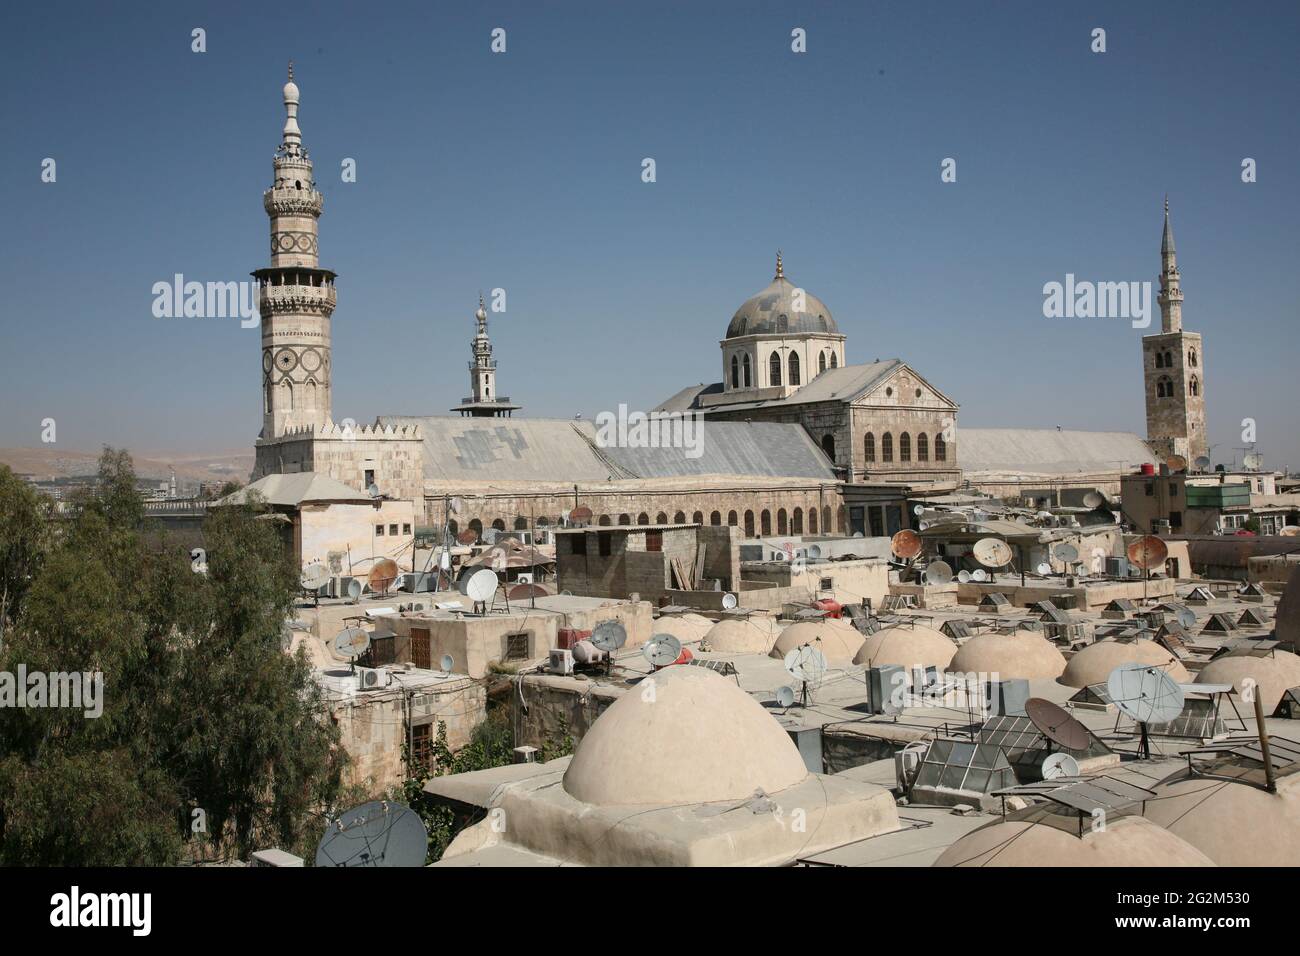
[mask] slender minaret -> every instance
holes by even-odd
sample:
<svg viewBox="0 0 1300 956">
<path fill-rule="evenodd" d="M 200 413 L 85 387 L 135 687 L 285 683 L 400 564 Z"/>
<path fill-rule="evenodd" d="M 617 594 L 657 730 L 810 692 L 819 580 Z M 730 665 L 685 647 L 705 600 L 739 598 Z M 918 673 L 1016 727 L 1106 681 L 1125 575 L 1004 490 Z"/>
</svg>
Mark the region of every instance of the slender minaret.
<svg viewBox="0 0 1300 956">
<path fill-rule="evenodd" d="M 493 349 L 487 330 L 487 314 L 481 293 L 475 317 L 477 329 L 471 344 L 472 361 L 468 363 L 471 385 L 471 396 L 451 410 L 460 412 L 462 416 L 481 417 L 508 417 L 521 406 L 510 404 L 509 398 L 500 396 L 497 392 L 496 373 L 496 363 L 492 356 Z"/>
<path fill-rule="evenodd" d="M 1160 457 L 1180 456 L 1194 467 L 1197 459 L 1208 454 L 1205 420 L 1204 358 L 1201 334 L 1182 330 L 1183 301 L 1168 202 L 1166 197 L 1161 252 L 1162 265 L 1158 298 L 1162 319 L 1162 332 L 1143 337 L 1143 346 L 1148 442 Z"/>
<path fill-rule="evenodd" d="M 334 272 L 318 268 L 318 223 L 324 197 L 315 189 L 311 161 L 302 144 L 298 120 L 299 90 L 293 79 L 292 61 L 283 93 L 286 116 L 282 141 L 273 159 L 274 182 L 264 194 L 264 208 L 270 219 L 271 267 L 254 271 L 260 287 L 259 301 L 262 335 L 263 438 L 273 438 L 292 430 L 318 427 L 331 419 L 330 358 L 331 316 L 335 306 Z"/>
</svg>

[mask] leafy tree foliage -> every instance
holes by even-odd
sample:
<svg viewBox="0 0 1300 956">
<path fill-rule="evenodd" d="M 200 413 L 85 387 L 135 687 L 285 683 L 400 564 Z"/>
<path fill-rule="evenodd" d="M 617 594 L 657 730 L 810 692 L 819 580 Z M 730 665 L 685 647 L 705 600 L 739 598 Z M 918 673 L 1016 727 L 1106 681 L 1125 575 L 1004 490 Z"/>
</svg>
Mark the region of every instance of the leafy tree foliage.
<svg viewBox="0 0 1300 956">
<path fill-rule="evenodd" d="M 14 582 L 8 612 L 13 621 L 0 654 L 0 671 L 102 672 L 104 684 L 102 717 L 87 719 L 82 710 L 63 708 L 0 709 L 0 863 L 59 865 L 168 864 L 189 857 L 241 856 L 266 845 L 296 846 L 340 792 L 342 754 L 306 658 L 283 653 L 282 630 L 296 592 L 297 574 L 272 524 L 257 520 L 257 505 L 216 509 L 204 525 L 208 573 L 196 574 L 182 549 L 152 546 L 128 453 L 106 447 L 94 491 L 74 500 L 56 536 L 39 532 L 50 524 L 41 502 L 21 496 L 0 472 L 0 515 L 34 531 L 19 547 L 0 537 L 0 582 Z"/>
</svg>

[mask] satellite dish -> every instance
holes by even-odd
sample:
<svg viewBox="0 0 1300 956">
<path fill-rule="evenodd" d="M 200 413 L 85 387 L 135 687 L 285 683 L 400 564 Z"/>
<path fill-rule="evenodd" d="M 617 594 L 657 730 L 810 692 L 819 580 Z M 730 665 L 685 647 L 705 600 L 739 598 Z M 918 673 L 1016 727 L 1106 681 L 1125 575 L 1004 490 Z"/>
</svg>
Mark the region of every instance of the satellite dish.
<svg viewBox="0 0 1300 956">
<path fill-rule="evenodd" d="M 1059 561 L 1067 565 L 1078 561 L 1079 557 L 1079 553 L 1076 546 L 1068 542 L 1063 542 L 1056 545 L 1052 551 L 1053 556 Z"/>
<path fill-rule="evenodd" d="M 1211 467 L 1211 459 L 1207 456 L 1203 455 L 1197 457 L 1193 463 L 1196 470 L 1201 472 L 1206 471 Z"/>
<path fill-rule="evenodd" d="M 811 560 L 819 560 L 822 556 L 822 548 L 818 545 L 814 544 L 809 546 L 806 550 L 807 558 Z"/>
<path fill-rule="evenodd" d="M 334 649 L 342 656 L 350 659 L 354 659 L 364 653 L 370 645 L 370 633 L 359 627 L 346 627 L 336 635 L 333 642 Z"/>
<path fill-rule="evenodd" d="M 619 621 L 608 620 L 600 623 L 595 628 L 590 639 L 593 645 L 609 655 L 625 645 L 627 638 L 627 631 Z"/>
<path fill-rule="evenodd" d="M 1052 573 L 1052 568 L 1050 564 L 1046 562 L 1041 562 L 1036 566 L 1036 570 L 1039 575 L 1048 576 Z"/>
<path fill-rule="evenodd" d="M 465 545 L 471 545 L 478 541 L 478 533 L 472 529 L 467 529 L 458 533 L 457 538 L 458 543 Z"/>
<path fill-rule="evenodd" d="M 916 532 L 909 530 L 902 530 L 893 535 L 891 542 L 891 549 L 893 554 L 900 559 L 907 560 L 915 557 L 921 553 L 923 544 Z"/>
<path fill-rule="evenodd" d="M 1165 724 L 1177 718 L 1183 710 L 1184 696 L 1181 687 L 1161 668 L 1151 664 L 1126 663 L 1112 671 L 1107 682 L 1107 694 L 1120 710 L 1139 724 Z"/>
<path fill-rule="evenodd" d="M 1263 456 L 1256 452 L 1250 452 L 1243 457 L 1243 465 L 1247 470 L 1254 471 L 1261 470 L 1263 463 Z"/>
<path fill-rule="evenodd" d="M 1105 567 L 1105 561 L 1107 554 L 1105 550 L 1099 547 L 1092 549 L 1091 553 L 1093 573 L 1101 574 Z"/>
<path fill-rule="evenodd" d="M 971 574 L 971 578 L 978 583 L 982 583 L 988 581 L 989 577 L 988 573 L 983 568 L 977 569 Z"/>
<path fill-rule="evenodd" d="M 463 499 L 459 497 L 452 497 L 449 502 L 449 510 L 454 514 L 460 514 L 464 512 L 465 508 L 465 503 Z"/>
<path fill-rule="evenodd" d="M 1175 454 L 1168 457 L 1165 463 L 1168 469 L 1171 473 L 1175 473 L 1185 471 L 1187 467 L 1187 459 L 1180 455 Z"/>
<path fill-rule="evenodd" d="M 789 708 L 794 704 L 796 696 L 794 689 L 787 685 L 777 689 L 775 698 L 778 705 L 784 708 Z"/>
<path fill-rule="evenodd" d="M 1080 751 L 1086 750 L 1091 742 L 1091 735 L 1083 724 L 1059 706 L 1043 698 L 1029 698 L 1025 704 L 1025 714 L 1039 731 L 1052 742 L 1067 750 Z"/>
<path fill-rule="evenodd" d="M 301 585 L 304 590 L 314 591 L 324 586 L 329 581 L 330 575 L 329 569 L 321 561 L 313 561 L 303 567 L 301 577 Z"/>
<path fill-rule="evenodd" d="M 486 568 L 482 568 L 472 573 L 462 577 L 458 584 L 458 591 L 476 603 L 485 603 L 494 597 L 499 584 L 496 572 Z"/>
<path fill-rule="evenodd" d="M 1070 755 L 1062 752 L 1055 752 L 1046 757 L 1041 766 L 1041 775 L 1043 780 L 1049 780 L 1067 777 L 1077 777 L 1080 773 L 1080 768 L 1077 760 Z"/>
<path fill-rule="evenodd" d="M 440 659 L 440 669 L 445 672 L 450 673 L 454 666 L 454 661 L 451 655 L 447 654 L 442 656 Z"/>
<path fill-rule="evenodd" d="M 965 584 L 971 582 L 972 576 L 970 572 L 966 570 L 962 570 L 957 575 L 957 579 L 960 583 Z"/>
<path fill-rule="evenodd" d="M 1168 546 L 1159 538 L 1149 534 L 1138 539 L 1128 546 L 1127 553 L 1130 562 L 1144 570 L 1163 567 L 1164 563 L 1168 556 Z"/>
<path fill-rule="evenodd" d="M 972 554 L 979 563 L 987 568 L 994 569 L 1006 566 L 1012 560 L 1012 551 L 1009 545 L 1003 540 L 989 537 L 978 540 L 972 547 Z"/>
<path fill-rule="evenodd" d="M 1086 494 L 1083 499 L 1083 503 L 1085 507 L 1095 510 L 1109 507 L 1109 500 L 1105 495 L 1098 491 L 1094 490 Z"/>
<path fill-rule="evenodd" d="M 347 594 L 349 599 L 354 603 L 358 602 L 363 592 L 363 585 L 360 579 L 356 578 L 352 578 L 349 582 L 347 588 Z"/>
<path fill-rule="evenodd" d="M 578 506 L 571 510 L 569 514 L 570 522 L 577 525 L 584 525 L 589 524 L 593 516 L 592 510 L 585 506 Z"/>
<path fill-rule="evenodd" d="M 952 567 L 943 561 L 934 561 L 927 565 L 925 570 L 926 584 L 941 586 L 950 582 L 953 577 Z"/>
<path fill-rule="evenodd" d="M 397 564 L 392 559 L 384 558 L 375 562 L 368 577 L 368 586 L 373 593 L 386 593 L 392 586 L 398 577 L 400 572 Z"/>
<path fill-rule="evenodd" d="M 796 681 L 807 683 L 814 683 L 820 680 L 828 668 L 827 660 L 820 650 L 808 644 L 790 650 L 784 657 L 784 664 L 786 669 Z"/>
<path fill-rule="evenodd" d="M 344 813 L 328 827 L 318 846 L 314 865 L 320 867 L 424 867 L 428 851 L 428 832 L 421 818 L 404 804 L 387 801 L 372 801 Z"/>
<path fill-rule="evenodd" d="M 667 634 L 656 634 L 642 647 L 642 654 L 649 663 L 656 667 L 664 667 L 672 664 L 678 659 L 682 652 L 681 642 L 674 636 Z"/>
<path fill-rule="evenodd" d="M 918 504 L 913 507 L 913 514 L 918 517 L 924 513 L 925 509 L 923 505 Z"/>
<path fill-rule="evenodd" d="M 721 601 L 723 609 L 730 610 L 735 609 L 738 605 L 738 597 L 733 593 L 728 592 L 723 594 Z"/>
</svg>

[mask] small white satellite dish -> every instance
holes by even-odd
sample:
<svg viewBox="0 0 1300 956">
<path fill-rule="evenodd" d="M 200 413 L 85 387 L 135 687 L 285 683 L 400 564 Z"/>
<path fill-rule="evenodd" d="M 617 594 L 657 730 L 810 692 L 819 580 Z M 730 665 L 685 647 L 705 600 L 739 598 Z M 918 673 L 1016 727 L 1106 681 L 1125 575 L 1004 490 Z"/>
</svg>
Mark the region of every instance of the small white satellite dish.
<svg viewBox="0 0 1300 956">
<path fill-rule="evenodd" d="M 1044 576 L 1048 576 L 1053 572 L 1050 564 L 1046 562 L 1040 562 L 1036 568 L 1037 574 Z"/>
<path fill-rule="evenodd" d="M 1263 464 L 1263 456 L 1256 452 L 1247 453 L 1243 458 L 1243 464 L 1246 469 L 1252 471 L 1256 471 L 1261 469 Z"/>
<path fill-rule="evenodd" d="M 682 650 L 680 641 L 674 636 L 667 634 L 656 634 L 642 647 L 642 654 L 649 663 L 656 667 L 663 667 L 673 664 L 681 655 Z"/>
<path fill-rule="evenodd" d="M 454 661 L 451 655 L 447 654 L 441 657 L 439 662 L 441 670 L 450 674 L 454 666 Z"/>
<path fill-rule="evenodd" d="M 923 505 L 918 504 L 913 507 L 913 514 L 919 517 L 924 513 L 925 509 Z"/>
<path fill-rule="evenodd" d="M 370 642 L 370 633 L 360 627 L 347 627 L 337 634 L 333 642 L 334 649 L 342 656 L 350 659 L 354 659 L 364 653 L 369 646 Z"/>
<path fill-rule="evenodd" d="M 349 581 L 347 588 L 347 596 L 354 604 L 360 599 L 363 589 L 363 584 L 360 579 L 354 578 Z"/>
<path fill-rule="evenodd" d="M 730 610 L 735 609 L 738 605 L 738 598 L 734 593 L 728 592 L 723 594 L 721 601 L 723 609 Z"/>
<path fill-rule="evenodd" d="M 1046 757 L 1041 766 L 1041 775 L 1043 780 L 1050 780 L 1065 777 L 1077 777 L 1080 773 L 1080 768 L 1076 758 L 1064 752 L 1055 752 Z"/>
<path fill-rule="evenodd" d="M 794 703 L 796 695 L 794 689 L 787 685 L 777 689 L 775 696 L 776 703 L 781 707 L 786 708 L 791 707 Z"/>
<path fill-rule="evenodd" d="M 972 576 L 970 572 L 966 570 L 961 570 L 957 575 L 957 579 L 960 583 L 964 584 L 968 583 L 972 580 Z"/>
<path fill-rule="evenodd" d="M 373 483 L 367 486 L 367 492 L 371 498 L 376 498 L 380 497 L 380 490 L 376 484 Z"/>
<path fill-rule="evenodd" d="M 303 567 L 301 575 L 301 586 L 304 590 L 313 591 L 318 590 L 329 582 L 330 574 L 328 567 L 319 561 L 312 561 Z"/>
<path fill-rule="evenodd" d="M 594 629 L 590 640 L 595 647 L 610 654 L 624 646 L 627 639 L 627 631 L 619 621 L 608 620 L 600 623 Z"/>
<path fill-rule="evenodd" d="M 827 660 L 820 650 L 808 644 L 790 650 L 785 656 L 784 663 L 786 669 L 796 681 L 811 683 L 819 681 L 825 673 L 828 667 Z"/>
<path fill-rule="evenodd" d="M 982 583 L 989 579 L 989 575 L 983 568 L 974 570 L 971 576 L 975 582 Z"/>
<path fill-rule="evenodd" d="M 819 560 L 822 556 L 822 548 L 818 545 L 814 544 L 809 546 L 806 550 L 807 558 L 811 560 Z"/>
<path fill-rule="evenodd" d="M 482 568 L 462 578 L 458 584 L 458 588 L 462 594 L 477 603 L 483 603 L 492 599 L 496 592 L 499 584 L 496 572 L 487 568 Z"/>
</svg>

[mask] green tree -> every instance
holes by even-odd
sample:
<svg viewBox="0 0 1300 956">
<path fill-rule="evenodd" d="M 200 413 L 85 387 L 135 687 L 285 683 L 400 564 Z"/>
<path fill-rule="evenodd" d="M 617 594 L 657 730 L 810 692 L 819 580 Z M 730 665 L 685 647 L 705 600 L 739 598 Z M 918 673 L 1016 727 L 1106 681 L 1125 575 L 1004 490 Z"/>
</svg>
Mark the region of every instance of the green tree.
<svg viewBox="0 0 1300 956">
<path fill-rule="evenodd" d="M 50 546 L 53 508 L 51 500 L 14 475 L 9 466 L 0 466 L 0 649 L 4 644 L 5 634 L 16 614 Z"/>
</svg>

